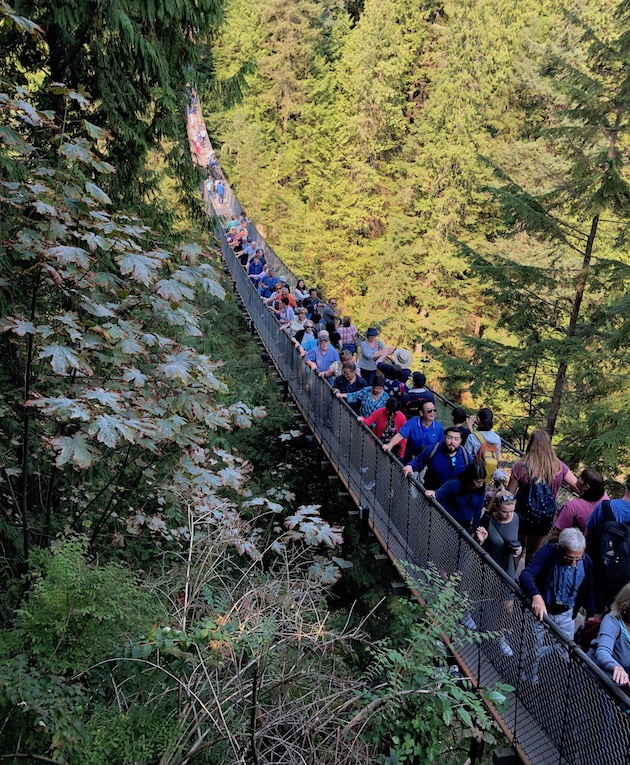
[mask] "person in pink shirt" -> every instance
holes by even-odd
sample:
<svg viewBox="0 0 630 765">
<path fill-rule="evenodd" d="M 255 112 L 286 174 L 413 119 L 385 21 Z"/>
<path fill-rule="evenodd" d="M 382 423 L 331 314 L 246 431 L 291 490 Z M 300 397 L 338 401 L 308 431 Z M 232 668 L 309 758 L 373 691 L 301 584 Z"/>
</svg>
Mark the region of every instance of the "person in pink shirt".
<svg viewBox="0 0 630 765">
<path fill-rule="evenodd" d="M 576 486 L 579 496 L 568 501 L 562 508 L 556 520 L 548 542 L 556 542 L 561 531 L 566 528 L 577 527 L 584 533 L 589 518 L 596 506 L 604 499 L 608 499 L 604 487 L 604 479 L 598 472 L 590 468 L 585 468 L 577 478 Z"/>
</svg>

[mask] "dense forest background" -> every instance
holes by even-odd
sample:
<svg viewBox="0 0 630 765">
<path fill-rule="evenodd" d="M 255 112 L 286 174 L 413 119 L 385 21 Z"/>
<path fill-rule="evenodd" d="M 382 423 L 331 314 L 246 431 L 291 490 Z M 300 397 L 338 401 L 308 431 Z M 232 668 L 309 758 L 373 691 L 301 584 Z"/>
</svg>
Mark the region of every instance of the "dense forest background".
<svg viewBox="0 0 630 765">
<path fill-rule="evenodd" d="M 291 268 L 330 295 L 335 295 L 362 330 L 376 323 L 390 343 L 414 349 L 417 368 L 428 355 L 428 379 L 447 395 L 469 404 L 493 406 L 505 434 L 522 444 L 530 427 L 544 425 L 557 434 L 563 458 L 575 465 L 590 464 L 614 479 L 630 462 L 629 358 L 630 258 L 627 239 L 630 205 L 627 170 L 630 93 L 628 3 L 602 0 L 561 3 L 556 0 L 498 3 L 488 0 L 407 3 L 400 0 L 339 1 L 228 0 L 214 52 L 219 79 L 245 73 L 245 99 L 224 109 L 216 96 L 206 98 L 214 142 L 221 147 L 221 161 L 244 206 Z"/>
</svg>

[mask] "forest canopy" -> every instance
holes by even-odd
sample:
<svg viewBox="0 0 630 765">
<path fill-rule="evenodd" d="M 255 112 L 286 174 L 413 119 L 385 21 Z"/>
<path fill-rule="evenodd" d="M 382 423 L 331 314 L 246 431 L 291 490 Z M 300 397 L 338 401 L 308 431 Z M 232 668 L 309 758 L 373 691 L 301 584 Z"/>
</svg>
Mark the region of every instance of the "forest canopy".
<svg viewBox="0 0 630 765">
<path fill-rule="evenodd" d="M 523 443 L 530 427 L 545 426 L 560 437 L 565 458 L 612 473 L 630 464 L 630 413 L 627 407 L 630 261 L 627 239 L 630 204 L 628 183 L 630 28 L 627 4 L 608 0 L 563 3 L 553 0 L 498 4 L 489 0 L 407 3 L 397 0 L 366 0 L 362 3 L 308 0 L 293 2 L 228 0 L 215 49 L 216 75 L 226 77 L 250 64 L 244 102 L 227 108 L 209 97 L 213 138 L 241 201 L 289 265 L 328 294 L 336 294 L 362 330 L 375 323 L 392 344 L 411 347 L 417 360 L 430 356 L 429 381 L 463 403 L 493 406 L 511 437 Z"/>
</svg>

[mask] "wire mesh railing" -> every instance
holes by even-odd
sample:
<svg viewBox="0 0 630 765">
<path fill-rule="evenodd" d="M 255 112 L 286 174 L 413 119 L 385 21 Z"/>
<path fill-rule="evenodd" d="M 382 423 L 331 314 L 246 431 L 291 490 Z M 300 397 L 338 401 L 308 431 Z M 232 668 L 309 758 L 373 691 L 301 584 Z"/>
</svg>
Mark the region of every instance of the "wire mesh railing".
<svg viewBox="0 0 630 765">
<path fill-rule="evenodd" d="M 573 642 L 566 639 L 551 621 L 537 622 L 520 588 L 438 504 L 426 498 L 418 481 L 403 477 L 400 464 L 393 456 L 383 451 L 371 432 L 358 421 L 349 406 L 332 395 L 330 386 L 307 367 L 272 313 L 266 308 L 225 238 L 222 222 L 215 216 L 216 231 L 221 244 L 223 256 L 240 297 L 272 359 L 329 459 L 339 471 L 355 500 L 369 512 L 372 527 L 389 554 L 404 567 L 405 561 L 422 569 L 433 562 L 442 573 L 460 573 L 460 589 L 470 604 L 467 618 L 483 631 L 506 629 L 513 655 L 505 655 L 496 639 L 453 646 L 456 658 L 482 688 L 505 682 L 515 688 L 504 707 L 497 714 L 525 760 L 538 765 L 620 765 L 630 763 L 630 701 Z M 250 223 L 250 234 L 284 275 L 292 274 Z M 225 202 L 236 216 L 242 210 L 227 183 Z M 452 404 L 438 396 L 443 418 Z M 518 458 L 518 450 L 507 443 L 504 452 Z M 423 582 L 418 578 L 414 583 L 421 594 Z"/>
</svg>

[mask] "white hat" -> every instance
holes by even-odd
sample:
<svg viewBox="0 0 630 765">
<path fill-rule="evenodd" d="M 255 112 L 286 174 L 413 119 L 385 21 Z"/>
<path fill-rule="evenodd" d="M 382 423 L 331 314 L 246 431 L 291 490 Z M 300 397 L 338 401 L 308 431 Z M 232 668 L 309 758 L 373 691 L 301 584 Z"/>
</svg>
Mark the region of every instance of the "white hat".
<svg viewBox="0 0 630 765">
<path fill-rule="evenodd" d="M 396 349 L 393 354 L 393 359 L 395 363 L 402 367 L 409 367 L 413 359 L 412 355 L 409 350 L 403 349 Z"/>
</svg>

